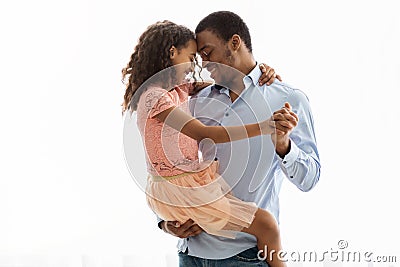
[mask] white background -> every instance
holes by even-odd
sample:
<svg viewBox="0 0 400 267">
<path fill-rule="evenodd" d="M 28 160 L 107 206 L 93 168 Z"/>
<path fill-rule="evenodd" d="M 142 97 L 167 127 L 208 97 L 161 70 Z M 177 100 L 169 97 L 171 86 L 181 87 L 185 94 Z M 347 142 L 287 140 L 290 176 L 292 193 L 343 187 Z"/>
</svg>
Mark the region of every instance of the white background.
<svg viewBox="0 0 400 267">
<path fill-rule="evenodd" d="M 2 1 L 0 5 L 0 54 L 0 266 L 176 266 L 175 239 L 158 230 L 154 216 L 147 206 L 144 195 L 133 180 L 124 161 L 122 140 L 123 120 L 120 109 L 124 88 L 121 82 L 121 70 L 128 61 L 138 38 L 148 25 L 160 20 L 168 19 L 193 29 L 204 16 L 216 10 L 230 10 L 240 15 L 250 27 L 255 58 L 274 67 L 287 83 L 303 90 L 308 96 L 313 110 L 322 170 L 319 184 L 310 193 L 302 193 L 288 182 L 284 183 L 281 193 L 281 228 L 284 246 L 288 251 L 337 250 L 337 242 L 342 239 L 348 241 L 348 251 L 373 251 L 375 255 L 397 255 L 400 262 L 398 202 L 399 156 L 398 125 L 400 113 L 397 106 L 400 87 L 400 19 L 397 1 L 254 1 L 145 1 L 141 2 L 116 0 L 111 1 L 77 0 L 65 1 Z M 143 160 L 140 140 L 136 140 L 138 146 L 137 161 Z"/>
</svg>

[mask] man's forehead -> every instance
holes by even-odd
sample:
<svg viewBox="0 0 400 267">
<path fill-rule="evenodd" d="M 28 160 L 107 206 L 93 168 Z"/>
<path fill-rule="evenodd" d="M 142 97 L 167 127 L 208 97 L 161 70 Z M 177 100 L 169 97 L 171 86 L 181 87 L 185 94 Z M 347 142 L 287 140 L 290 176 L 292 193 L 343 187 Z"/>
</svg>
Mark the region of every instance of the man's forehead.
<svg viewBox="0 0 400 267">
<path fill-rule="evenodd" d="M 206 48 L 211 46 L 215 46 L 221 41 L 215 33 L 210 30 L 205 30 L 197 34 L 196 38 L 198 47 L 198 51 L 200 51 Z"/>
<path fill-rule="evenodd" d="M 210 47 L 210 45 L 208 44 L 203 44 L 205 45 L 200 46 L 202 45 L 198 45 L 198 51 L 201 51 L 205 49 Z"/>
</svg>

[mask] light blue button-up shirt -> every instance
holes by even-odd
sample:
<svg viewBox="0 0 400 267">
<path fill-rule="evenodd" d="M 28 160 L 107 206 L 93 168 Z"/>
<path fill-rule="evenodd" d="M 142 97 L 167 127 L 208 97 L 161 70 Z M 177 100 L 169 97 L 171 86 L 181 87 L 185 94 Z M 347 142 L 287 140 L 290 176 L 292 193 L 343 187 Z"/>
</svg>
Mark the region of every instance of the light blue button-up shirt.
<svg viewBox="0 0 400 267">
<path fill-rule="evenodd" d="M 190 99 L 190 105 L 193 116 L 197 118 L 207 125 L 221 125 L 226 126 L 253 123 L 269 118 L 273 112 L 283 107 L 285 102 L 289 102 L 299 118 L 298 124 L 290 135 L 291 143 L 290 152 L 282 159 L 276 153 L 270 135 L 259 136 L 233 142 L 214 145 L 209 142 L 201 142 L 199 146 L 204 159 L 218 159 L 220 165 L 219 172 L 232 187 L 232 193 L 237 197 L 245 201 L 254 202 L 261 208 L 266 209 L 272 213 L 279 223 L 279 193 L 283 179 L 287 179 L 302 191 L 308 191 L 314 187 L 319 180 L 320 172 L 320 165 L 314 130 L 314 123 L 308 99 L 303 92 L 277 80 L 269 86 L 257 84 L 261 73 L 257 65 L 243 80 L 245 88 L 236 100 L 232 104 L 228 89 L 214 85 L 206 88 Z M 211 259 L 221 259 L 230 257 L 257 245 L 255 236 L 240 232 L 235 239 L 231 239 L 212 235 L 203 232 L 197 236 L 179 240 L 177 248 L 181 251 L 188 251 L 189 255 Z"/>
</svg>

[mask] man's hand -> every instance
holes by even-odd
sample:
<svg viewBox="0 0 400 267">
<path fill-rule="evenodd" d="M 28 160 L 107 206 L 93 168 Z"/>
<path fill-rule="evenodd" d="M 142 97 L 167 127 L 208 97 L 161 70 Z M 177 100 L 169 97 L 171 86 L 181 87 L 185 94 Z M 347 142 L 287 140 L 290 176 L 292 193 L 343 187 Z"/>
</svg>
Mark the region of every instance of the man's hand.
<svg viewBox="0 0 400 267">
<path fill-rule="evenodd" d="M 292 110 L 290 104 L 286 102 L 284 106 L 279 110 L 274 112 L 272 118 L 273 122 L 275 125 L 275 134 L 272 134 L 271 137 L 276 149 L 277 154 L 282 158 L 289 153 L 290 149 L 290 140 L 289 136 L 298 123 L 298 117 Z"/>
<path fill-rule="evenodd" d="M 262 85 L 267 84 L 268 86 L 272 84 L 276 78 L 280 81 L 282 82 L 282 80 L 280 76 L 275 73 L 275 70 L 264 63 L 261 63 L 259 66 L 262 73 L 262 74 L 259 79 L 259 84 Z"/>
<path fill-rule="evenodd" d="M 197 224 L 195 224 L 193 220 L 190 219 L 183 224 L 181 224 L 177 221 L 165 221 L 161 222 L 161 228 L 167 233 L 180 238 L 185 238 L 198 235 L 199 234 L 203 231 Z"/>
</svg>

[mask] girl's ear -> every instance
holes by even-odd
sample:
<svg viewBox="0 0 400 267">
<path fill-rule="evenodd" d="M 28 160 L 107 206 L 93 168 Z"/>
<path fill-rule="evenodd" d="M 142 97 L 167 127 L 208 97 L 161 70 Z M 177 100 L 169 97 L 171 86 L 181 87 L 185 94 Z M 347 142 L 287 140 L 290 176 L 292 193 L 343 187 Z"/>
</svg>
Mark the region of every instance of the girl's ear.
<svg viewBox="0 0 400 267">
<path fill-rule="evenodd" d="M 172 46 L 169 51 L 170 51 L 170 58 L 172 61 L 175 57 L 177 53 L 177 50 L 175 46 Z"/>
<path fill-rule="evenodd" d="M 232 50 L 236 51 L 240 48 L 241 44 L 241 39 L 239 35 L 238 34 L 234 34 L 231 38 L 230 42 L 232 49 Z"/>
</svg>

